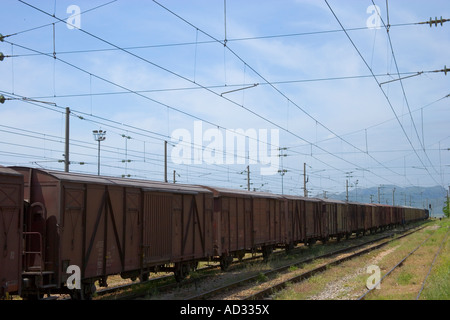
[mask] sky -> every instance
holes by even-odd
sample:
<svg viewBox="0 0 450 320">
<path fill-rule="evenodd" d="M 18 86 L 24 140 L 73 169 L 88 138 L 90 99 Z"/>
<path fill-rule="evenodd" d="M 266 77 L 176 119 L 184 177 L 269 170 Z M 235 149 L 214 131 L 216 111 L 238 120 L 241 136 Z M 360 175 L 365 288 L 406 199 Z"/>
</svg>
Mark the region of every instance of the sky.
<svg viewBox="0 0 450 320">
<path fill-rule="evenodd" d="M 449 23 L 425 24 L 431 19 L 450 18 L 450 3 L 446 0 L 416 1 L 306 0 L 207 0 L 101 0 L 97 1 L 3 0 L 0 32 L 3 36 L 0 49 L 5 58 L 0 63 L 0 93 L 6 100 L 0 107 L 0 165 L 38 167 L 64 171 L 66 111 L 69 107 L 69 172 L 98 174 L 98 152 L 100 144 L 100 170 L 103 175 L 164 181 L 164 158 L 167 162 L 167 181 L 180 183 L 197 184 L 246 189 L 249 181 L 252 190 L 299 195 L 304 195 L 304 184 L 310 196 L 344 192 L 347 181 L 350 189 L 391 185 L 447 188 L 450 182 L 449 75 L 444 72 L 450 50 Z M 93 130 L 106 130 L 106 139 L 99 143 L 94 140 Z"/>
</svg>

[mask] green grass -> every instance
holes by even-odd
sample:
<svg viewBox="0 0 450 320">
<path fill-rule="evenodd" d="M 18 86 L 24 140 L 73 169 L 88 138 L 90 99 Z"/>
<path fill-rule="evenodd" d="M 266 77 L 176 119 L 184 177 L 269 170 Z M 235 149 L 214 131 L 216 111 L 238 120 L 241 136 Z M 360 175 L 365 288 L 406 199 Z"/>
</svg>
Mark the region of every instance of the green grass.
<svg viewBox="0 0 450 320">
<path fill-rule="evenodd" d="M 450 237 L 448 236 L 445 243 L 442 248 L 438 258 L 435 262 L 430 275 L 426 282 L 425 286 L 420 298 L 422 300 L 450 300 Z M 445 219 L 439 222 L 442 228 L 436 231 L 445 234 L 450 226 L 450 219 Z"/>
<path fill-rule="evenodd" d="M 413 274 L 404 271 L 400 273 L 397 279 L 398 284 L 403 285 L 407 285 L 411 283 L 411 279 L 413 278 Z"/>
</svg>

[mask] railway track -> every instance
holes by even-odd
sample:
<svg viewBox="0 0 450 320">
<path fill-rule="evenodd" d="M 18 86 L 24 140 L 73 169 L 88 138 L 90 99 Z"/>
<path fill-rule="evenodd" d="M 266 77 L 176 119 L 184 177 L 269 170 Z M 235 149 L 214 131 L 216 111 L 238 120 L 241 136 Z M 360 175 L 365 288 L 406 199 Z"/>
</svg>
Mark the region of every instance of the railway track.
<svg viewBox="0 0 450 320">
<path fill-rule="evenodd" d="M 305 259 L 276 268 L 259 273 L 219 287 L 211 290 L 201 290 L 201 293 L 193 295 L 185 296 L 179 299 L 188 300 L 217 299 L 224 292 L 229 291 L 235 288 L 241 287 L 246 284 L 257 282 L 262 278 L 267 279 L 277 274 L 285 272 L 296 265 L 299 266 L 310 263 L 316 260 L 329 258 L 333 256 L 344 254 L 354 250 L 357 250 L 365 246 L 393 237 L 399 233 L 390 231 L 389 233 L 385 233 L 373 240 L 334 251 L 318 256 Z M 265 293 L 263 292 L 246 297 L 241 299 L 262 299 L 275 290 L 278 290 L 284 286 L 280 283 L 278 288 L 273 288 L 267 289 Z M 308 274 L 304 274 L 298 279 L 308 277 L 329 267 L 325 265 L 320 268 L 317 268 Z M 383 243 L 358 251 L 361 254 L 385 245 L 388 242 L 383 242 Z M 133 294 L 122 297 L 122 299 L 137 299 L 143 296 L 139 294 Z M 411 233 L 421 229 L 422 227 L 412 231 L 408 230 L 401 233 L 401 237 L 407 236 Z M 157 288 L 158 293 L 178 287 L 178 286 L 162 288 L 164 287 Z M 344 257 L 341 262 L 352 257 Z M 194 279 L 194 281 L 202 282 L 202 279 Z M 296 280 L 290 279 L 291 282 Z M 187 285 L 187 283 L 183 283 L 183 285 Z M 197 287 L 193 291 L 197 291 Z M 335 261 L 334 263 L 340 263 Z"/>
<path fill-rule="evenodd" d="M 144 290 L 147 292 L 150 290 L 160 293 L 175 289 L 187 285 L 194 285 L 198 282 L 212 276 L 208 275 L 201 275 L 183 280 L 181 283 L 173 282 L 173 274 L 169 274 L 144 281 L 136 283 L 125 284 L 99 290 L 96 293 L 96 297 L 101 298 L 110 295 L 114 295 L 121 291 L 125 291 L 132 290 L 141 286 L 146 286 L 154 289 Z M 263 260 L 262 254 L 256 254 L 252 256 L 245 258 L 240 261 L 237 260 L 230 263 L 230 266 L 235 266 L 239 264 L 252 262 L 259 260 Z M 121 295 L 118 299 L 125 300 L 140 298 L 147 293 L 134 293 L 133 292 Z M 203 272 L 212 271 L 215 269 L 220 269 L 220 264 L 215 265 L 210 265 L 197 269 L 198 272 Z M 274 255 L 282 254 L 285 250 L 274 251 Z M 160 282 L 167 282 L 169 283 L 157 284 Z"/>
<path fill-rule="evenodd" d="M 422 227 L 415 230 L 406 232 L 398 237 L 393 238 L 396 234 L 387 235 L 378 239 L 372 240 L 365 243 L 332 253 L 321 256 L 314 259 L 313 260 L 328 258 L 344 254 L 344 256 L 333 259 L 318 266 L 308 271 L 278 280 L 277 279 L 273 280 L 274 283 L 254 293 L 242 296 L 240 300 L 259 300 L 266 299 L 275 293 L 286 288 L 290 284 L 306 280 L 311 277 L 332 267 L 372 251 L 383 247 L 393 241 L 407 236 L 424 228 Z M 379 241 L 384 242 L 372 245 L 370 245 Z M 383 241 L 384 240 L 388 238 L 392 238 L 386 241 Z M 350 252 L 354 250 L 358 250 L 355 252 Z M 370 246 L 366 248 L 362 247 Z"/>
<path fill-rule="evenodd" d="M 403 266 L 407 259 L 409 258 L 420 249 L 423 248 L 424 244 L 430 239 L 431 239 L 434 234 L 436 230 L 431 234 L 416 247 L 405 256 L 388 271 L 379 281 L 369 288 L 368 288 L 366 292 L 357 299 L 360 300 L 365 300 L 372 291 L 380 285 L 382 281 L 390 275 L 396 270 L 400 267 Z M 423 281 L 420 289 L 415 299 L 418 300 L 425 285 L 426 281 L 437 258 L 442 248 L 445 243 L 448 236 L 449 231 L 448 229 L 441 242 L 439 247 L 429 268 L 428 272 Z"/>
</svg>

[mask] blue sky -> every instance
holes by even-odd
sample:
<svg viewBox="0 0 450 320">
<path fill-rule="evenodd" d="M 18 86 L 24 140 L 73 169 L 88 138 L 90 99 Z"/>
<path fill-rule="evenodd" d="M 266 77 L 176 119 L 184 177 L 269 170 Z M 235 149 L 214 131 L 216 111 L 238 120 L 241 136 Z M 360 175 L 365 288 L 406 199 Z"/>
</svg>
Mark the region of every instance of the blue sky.
<svg viewBox="0 0 450 320">
<path fill-rule="evenodd" d="M 308 180 L 307 187 L 311 194 L 342 192 L 348 179 L 351 187 L 370 187 L 389 184 L 404 186 L 448 186 L 449 182 L 449 75 L 437 71 L 445 68 L 450 50 L 449 23 L 437 26 L 417 23 L 437 17 L 450 18 L 450 6 L 447 0 L 423 1 L 299 0 L 271 1 L 184 1 L 178 0 L 162 1 L 53 1 L 23 1 L 3 0 L 0 34 L 7 37 L 0 44 L 0 50 L 6 57 L 0 64 L 0 93 L 8 99 L 0 108 L 0 164 L 34 166 L 63 170 L 64 136 L 65 108 L 70 107 L 70 171 L 97 174 L 97 145 L 92 136 L 92 130 L 107 130 L 107 138 L 101 145 L 101 174 L 163 180 L 164 140 L 168 141 L 168 179 L 172 182 L 174 169 L 177 182 L 215 185 L 236 188 L 246 188 L 246 167 L 250 164 L 252 188 L 279 193 L 303 194 L 303 164 L 306 163 Z M 234 163 L 177 163 L 174 152 L 180 142 L 172 136 L 181 129 L 190 134 L 191 142 L 200 142 L 205 159 L 216 146 L 226 146 L 227 132 L 237 129 L 255 130 L 259 144 L 263 133 L 278 129 L 279 139 L 267 143 L 273 154 L 286 155 L 276 159 L 280 170 L 286 170 L 285 174 L 261 175 L 261 159 L 257 151 L 241 164 L 236 157 Z M 376 13 L 369 10 L 374 3 L 380 8 L 380 28 L 374 28 Z M 201 140 L 194 138 L 196 121 L 202 123 Z M 73 18 L 72 5 L 81 9 L 81 15 Z M 248 144 L 244 150 L 234 150 L 248 155 L 252 152 Z M 70 29 L 67 20 L 81 29 Z M 218 133 L 213 140 L 204 133 Z"/>
</svg>

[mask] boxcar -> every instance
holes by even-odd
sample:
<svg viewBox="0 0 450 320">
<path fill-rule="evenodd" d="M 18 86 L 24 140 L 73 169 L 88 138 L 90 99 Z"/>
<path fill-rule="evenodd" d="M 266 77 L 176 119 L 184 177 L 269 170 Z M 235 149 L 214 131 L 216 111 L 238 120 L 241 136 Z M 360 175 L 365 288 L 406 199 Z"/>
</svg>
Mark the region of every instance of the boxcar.
<svg viewBox="0 0 450 320">
<path fill-rule="evenodd" d="M 212 222 L 213 210 L 213 192 L 203 187 L 175 184 L 145 182 L 141 187 L 143 204 L 142 211 L 142 240 L 139 245 L 143 247 L 142 258 L 142 269 L 146 278 L 149 272 L 166 271 L 173 271 L 177 281 L 182 280 L 192 270 L 196 269 L 198 261 L 206 260 L 214 254 L 212 238 L 213 234 Z M 137 185 L 140 181 L 126 181 L 126 183 Z"/>
<path fill-rule="evenodd" d="M 287 223 L 288 244 L 288 248 L 292 248 L 299 243 L 306 243 L 306 225 L 305 198 L 294 196 L 284 195 L 285 201 L 285 208 Z"/>
<path fill-rule="evenodd" d="M 428 219 L 428 210 L 424 209 L 420 209 L 412 207 L 404 207 L 404 223 L 408 223 L 410 222 Z"/>
<path fill-rule="evenodd" d="M 209 188 L 214 194 L 213 235 L 214 256 L 219 258 L 223 270 L 225 270 L 234 257 L 242 258 L 246 252 L 251 252 L 262 251 L 264 256 L 267 257 L 277 244 L 284 243 L 289 236 L 286 229 L 286 217 L 283 199 L 277 195 L 259 192 L 250 192 L 242 190 L 234 190 L 223 188 Z"/>
<path fill-rule="evenodd" d="M 372 228 L 371 232 L 377 232 L 382 226 L 381 208 L 379 205 L 375 204 L 371 204 L 372 208 Z"/>
<path fill-rule="evenodd" d="M 290 225 L 293 226 L 293 240 L 295 243 L 302 242 L 306 244 L 313 244 L 318 240 L 327 241 L 329 236 L 328 231 L 328 215 L 325 210 L 320 199 L 295 196 L 284 196 L 284 197 L 288 203 L 288 216 Z"/>
<path fill-rule="evenodd" d="M 69 291 L 69 293 L 89 297 L 95 290 L 94 282 L 98 280 L 101 286 L 106 286 L 108 275 L 120 274 L 124 277 L 147 277 L 149 272 L 165 268 L 174 272 L 178 278 L 185 276 L 194 262 L 212 254 L 208 238 L 211 232 L 212 193 L 204 188 L 107 177 L 77 174 L 26 168 L 15 168 L 24 175 L 25 198 L 30 202 L 31 208 L 25 218 L 26 230 L 24 274 L 24 283 L 30 295 L 41 294 L 47 290 L 65 292 L 69 266 L 78 266 L 80 270 L 81 290 Z"/>
<path fill-rule="evenodd" d="M 364 226 L 364 214 L 362 205 L 358 203 L 352 202 L 348 202 L 348 213 L 349 231 L 346 236 L 349 236 L 353 233 L 357 233 L 355 234 L 358 235 L 363 232 Z"/>
<path fill-rule="evenodd" d="M 346 236 L 350 229 L 348 215 L 348 205 L 345 201 L 326 199 L 322 199 L 323 203 L 324 209 L 328 216 L 328 233 L 330 237 L 335 237 L 339 241 L 342 237 Z"/>
<path fill-rule="evenodd" d="M 22 222 L 24 202 L 23 201 L 23 176 L 17 172 L 8 168 L 0 167 L 0 271 L 0 298 L 4 297 L 12 293 L 16 294 L 21 292 L 22 251 Z"/>
<path fill-rule="evenodd" d="M 363 207 L 363 218 L 364 222 L 363 235 L 367 232 L 373 232 L 375 227 L 374 226 L 376 223 L 375 218 L 376 206 L 372 204 L 364 204 Z"/>
</svg>

